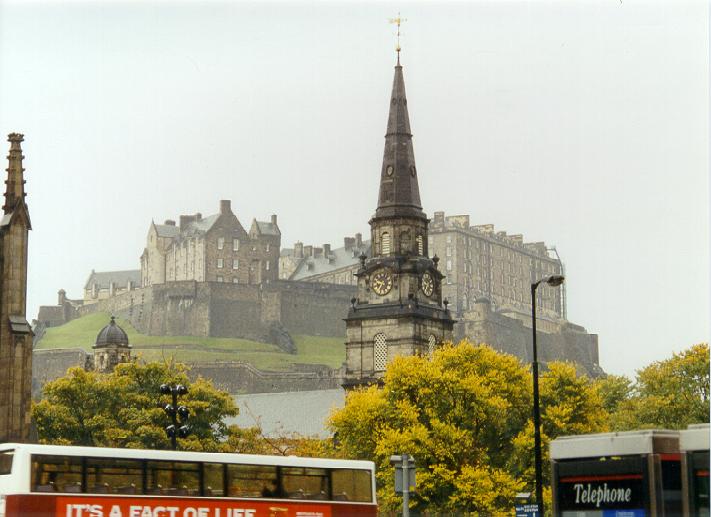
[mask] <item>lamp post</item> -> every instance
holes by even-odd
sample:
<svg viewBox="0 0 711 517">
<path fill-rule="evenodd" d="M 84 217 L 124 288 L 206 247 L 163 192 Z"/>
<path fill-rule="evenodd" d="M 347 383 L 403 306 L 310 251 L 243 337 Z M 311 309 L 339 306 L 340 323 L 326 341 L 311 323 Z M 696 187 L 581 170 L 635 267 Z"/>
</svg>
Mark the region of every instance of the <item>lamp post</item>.
<svg viewBox="0 0 711 517">
<path fill-rule="evenodd" d="M 163 383 L 160 387 L 160 393 L 166 395 L 172 395 L 172 403 L 167 404 L 162 408 L 166 414 L 171 420 L 171 424 L 165 428 L 166 434 L 171 440 L 171 445 L 173 450 L 177 450 L 177 437 L 185 438 L 189 433 L 189 429 L 187 422 L 189 415 L 189 411 L 187 407 L 183 405 L 178 406 L 178 396 L 186 395 L 188 391 L 187 387 L 180 384 L 173 386 Z"/>
<path fill-rule="evenodd" d="M 536 290 L 541 283 L 544 283 L 554 287 L 560 286 L 564 280 L 564 276 L 560 275 L 552 275 L 543 278 L 531 284 L 532 318 L 533 356 L 532 366 L 533 378 L 533 400 L 534 434 L 535 468 L 536 486 L 536 501 L 539 511 L 539 515 L 544 515 L 543 495 L 542 484 L 542 460 L 540 426 L 539 379 L 538 380 L 539 373 L 537 347 L 536 312 Z"/>
</svg>

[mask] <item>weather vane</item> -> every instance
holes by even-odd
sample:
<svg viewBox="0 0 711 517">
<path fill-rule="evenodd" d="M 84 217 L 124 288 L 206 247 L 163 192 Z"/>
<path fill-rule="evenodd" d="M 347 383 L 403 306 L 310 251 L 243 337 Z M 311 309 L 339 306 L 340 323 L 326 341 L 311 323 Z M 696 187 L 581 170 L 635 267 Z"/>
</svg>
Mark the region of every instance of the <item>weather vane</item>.
<svg viewBox="0 0 711 517">
<path fill-rule="evenodd" d="M 396 47 L 397 57 L 397 64 L 400 65 L 400 53 L 401 49 L 400 42 L 400 29 L 401 23 L 407 21 L 407 19 L 402 18 L 398 11 L 398 17 L 389 19 L 389 23 L 397 25 L 397 43 Z"/>
</svg>

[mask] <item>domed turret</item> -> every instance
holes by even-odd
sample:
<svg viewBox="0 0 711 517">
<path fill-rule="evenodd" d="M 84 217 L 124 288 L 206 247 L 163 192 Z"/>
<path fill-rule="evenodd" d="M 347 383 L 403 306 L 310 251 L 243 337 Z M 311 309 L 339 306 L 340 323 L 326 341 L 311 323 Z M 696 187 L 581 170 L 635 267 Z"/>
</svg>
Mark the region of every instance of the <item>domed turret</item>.
<svg viewBox="0 0 711 517">
<path fill-rule="evenodd" d="M 94 370 L 104 373 L 111 372 L 117 364 L 131 361 L 130 352 L 131 348 L 127 334 L 121 327 L 116 324 L 114 316 L 111 316 L 111 321 L 98 333 L 94 347 Z"/>
</svg>

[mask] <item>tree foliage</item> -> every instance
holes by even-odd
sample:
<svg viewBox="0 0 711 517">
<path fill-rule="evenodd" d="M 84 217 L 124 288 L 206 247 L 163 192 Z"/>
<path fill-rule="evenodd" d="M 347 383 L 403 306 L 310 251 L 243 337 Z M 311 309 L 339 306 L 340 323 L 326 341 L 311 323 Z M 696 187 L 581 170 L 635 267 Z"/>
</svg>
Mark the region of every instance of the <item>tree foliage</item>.
<svg viewBox="0 0 711 517">
<path fill-rule="evenodd" d="M 636 381 L 629 395 L 618 403 L 616 412 L 611 415 L 611 426 L 616 430 L 624 430 L 646 428 L 682 429 L 693 423 L 709 422 L 709 347 L 707 343 L 700 343 L 666 360 L 655 362 L 637 372 Z"/>
<path fill-rule="evenodd" d="M 529 369 L 512 356 L 499 353 L 487 346 L 475 346 L 463 340 L 458 346 L 443 346 L 431 359 L 424 357 L 395 358 L 388 366 L 382 390 L 375 387 L 354 391 L 348 394 L 345 407 L 332 415 L 330 424 L 337 437 L 340 451 L 344 456 L 374 460 L 378 466 L 379 499 L 381 506 L 392 509 L 400 503 L 393 490 L 393 468 L 388 461 L 391 454 L 408 453 L 416 457 L 418 484 L 411 506 L 449 512 L 473 511 L 488 514 L 511 510 L 516 492 L 532 487 L 533 472 L 532 461 L 533 440 L 532 411 L 532 380 Z M 576 376 L 573 366 L 551 363 L 549 370 L 541 376 L 541 393 L 544 440 L 565 434 L 603 430 L 606 420 L 600 397 L 589 379 Z"/>
<path fill-rule="evenodd" d="M 118 365 L 111 374 L 88 372 L 81 368 L 71 368 L 66 376 L 47 383 L 43 390 L 43 398 L 33 406 L 32 414 L 37 426 L 40 442 L 47 443 L 131 448 L 162 449 L 171 448 L 164 429 L 169 422 L 162 407 L 171 401 L 170 395 L 160 395 L 159 388 L 161 384 L 182 384 L 188 387 L 188 393 L 179 399 L 179 403 L 188 407 L 191 413 L 189 421 L 190 435 L 184 439 L 179 439 L 179 448 L 186 450 L 214 451 L 222 449 L 222 442 L 230 432 L 224 421 L 224 417 L 237 415 L 238 411 L 231 396 L 215 388 L 210 381 L 200 378 L 193 382 L 188 379 L 185 366 L 178 364 L 132 362 Z"/>
</svg>

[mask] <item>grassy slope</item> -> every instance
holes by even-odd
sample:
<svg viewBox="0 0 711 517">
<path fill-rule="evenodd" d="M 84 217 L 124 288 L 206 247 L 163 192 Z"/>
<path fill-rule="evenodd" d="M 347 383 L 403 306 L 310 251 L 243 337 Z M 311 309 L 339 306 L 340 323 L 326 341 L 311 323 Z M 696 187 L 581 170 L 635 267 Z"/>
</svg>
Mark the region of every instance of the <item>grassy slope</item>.
<svg viewBox="0 0 711 517">
<path fill-rule="evenodd" d="M 177 361 L 190 362 L 205 362 L 239 360 L 251 363 L 261 369 L 287 370 L 294 363 L 323 364 L 334 368 L 339 367 L 345 358 L 344 338 L 312 336 L 293 336 L 298 352 L 292 355 L 281 352 L 276 346 L 243 339 L 185 336 L 148 336 L 137 332 L 129 322 L 117 318 L 117 323 L 128 333 L 130 343 L 134 348 L 134 354 L 149 360 L 174 357 Z M 96 313 L 79 318 L 59 327 L 50 328 L 38 344 L 38 349 L 63 348 L 80 348 L 90 350 L 98 333 L 109 320 L 109 315 L 105 313 Z M 142 347 L 159 345 L 189 345 L 185 348 L 143 349 Z"/>
</svg>

